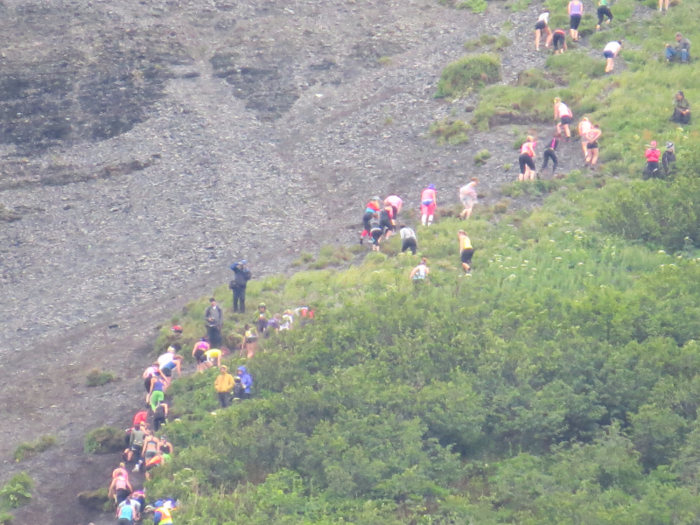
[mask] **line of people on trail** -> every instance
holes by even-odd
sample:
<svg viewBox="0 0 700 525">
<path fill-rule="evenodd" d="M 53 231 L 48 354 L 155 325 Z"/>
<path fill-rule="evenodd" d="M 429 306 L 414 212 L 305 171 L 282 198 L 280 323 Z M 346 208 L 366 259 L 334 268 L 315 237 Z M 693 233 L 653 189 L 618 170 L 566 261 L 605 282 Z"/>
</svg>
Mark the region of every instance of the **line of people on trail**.
<svg viewBox="0 0 700 525">
<path fill-rule="evenodd" d="M 550 11 L 546 9 L 539 14 L 534 27 L 535 31 L 535 50 L 539 51 L 543 35 L 545 40 L 545 48 L 552 47 L 554 54 L 561 54 L 568 50 L 565 30 L 558 28 L 552 31 L 549 26 Z M 675 47 L 671 44 L 665 44 L 664 56 L 667 62 L 671 62 L 677 59 L 684 64 L 690 62 L 690 52 L 691 42 L 679 32 L 675 36 L 676 42 Z M 568 4 L 567 10 L 569 18 L 569 32 L 571 39 L 575 42 L 580 41 L 579 28 L 584 12 L 584 6 L 580 0 L 571 0 Z M 607 43 L 603 49 L 603 56 L 606 61 L 605 73 L 611 73 L 614 68 L 614 61 L 622 49 L 622 40 L 614 40 Z M 597 8 L 597 20 L 596 30 L 601 30 L 602 24 L 609 25 L 614 17 L 607 0 L 599 0 Z M 659 0 L 659 10 L 660 12 L 665 1 L 665 10 L 668 9 L 669 0 Z"/>
</svg>

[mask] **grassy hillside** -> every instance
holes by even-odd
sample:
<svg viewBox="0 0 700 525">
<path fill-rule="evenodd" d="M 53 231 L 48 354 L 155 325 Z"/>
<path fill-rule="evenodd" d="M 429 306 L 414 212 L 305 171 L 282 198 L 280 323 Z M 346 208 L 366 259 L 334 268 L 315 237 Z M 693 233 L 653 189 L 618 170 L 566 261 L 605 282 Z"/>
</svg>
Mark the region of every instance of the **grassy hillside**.
<svg viewBox="0 0 700 525">
<path fill-rule="evenodd" d="M 613 30 L 590 38 L 597 45 L 625 30 L 627 71 L 612 77 L 599 77 L 599 63 L 580 50 L 551 60 L 546 74 L 531 73 L 519 87 L 487 86 L 474 117 L 484 126 L 500 106 L 549 116 L 554 93 L 572 100 L 579 117 L 584 110 L 603 126 L 602 154 L 607 168 L 593 179 L 574 171 L 561 181 L 535 183 L 516 191 L 551 193 L 537 212 L 504 211 L 504 206 L 478 210 L 468 224 L 446 217 L 430 228 L 418 228 L 419 251 L 430 259 L 431 283 L 416 289 L 407 277 L 420 256 L 399 255 L 396 238 L 379 254 L 369 253 L 357 267 L 302 272 L 251 283 L 248 304 L 264 301 L 272 312 L 312 303 L 319 314 L 314 324 L 270 338 L 252 361 L 232 359 L 230 365 L 246 364 L 256 378 L 255 398 L 219 411 L 213 387 L 215 370 L 176 381 L 170 391 L 176 420 L 167 431 L 179 454 L 149 483 L 150 496 L 173 496 L 183 502 L 177 524 L 462 524 L 692 524 L 700 522 L 698 400 L 700 396 L 700 263 L 694 244 L 700 240 L 699 134 L 668 124 L 672 94 L 683 88 L 692 103 L 699 74 L 696 66 L 667 66 L 657 58 L 678 29 L 692 39 L 698 6 L 688 1 L 665 16 L 634 21 L 635 1 L 622 0 L 612 8 L 620 15 Z M 643 144 L 652 138 L 679 142 L 679 171 L 671 181 L 629 181 L 641 173 Z M 460 271 L 456 231 L 466 226 L 476 248 L 473 276 Z M 171 321 L 184 325 L 187 345 L 202 333 L 203 299 Z M 226 324 L 227 340 L 235 342 L 241 322 L 253 322 L 253 313 Z M 229 292 L 222 286 L 215 295 L 230 307 Z M 169 342 L 165 330 L 157 346 Z M 566 2 L 551 0 L 551 8 Z"/>
</svg>

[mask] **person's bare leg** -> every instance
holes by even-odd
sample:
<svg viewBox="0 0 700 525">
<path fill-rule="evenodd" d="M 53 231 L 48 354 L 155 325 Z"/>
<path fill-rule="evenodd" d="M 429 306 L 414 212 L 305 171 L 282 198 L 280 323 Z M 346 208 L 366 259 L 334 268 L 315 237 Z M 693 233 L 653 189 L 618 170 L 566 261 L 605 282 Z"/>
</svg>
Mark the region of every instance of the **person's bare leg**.
<svg viewBox="0 0 700 525">
<path fill-rule="evenodd" d="M 536 29 L 535 32 L 535 43 L 536 51 L 539 51 L 540 42 L 541 38 L 541 31 L 538 29 Z"/>
<path fill-rule="evenodd" d="M 546 48 L 550 47 L 553 37 L 553 35 L 548 26 L 547 28 L 545 28 L 546 33 L 545 46 Z"/>
<path fill-rule="evenodd" d="M 590 162 L 591 164 L 591 166 L 595 166 L 597 162 L 598 158 L 598 149 L 594 149 L 592 153 L 592 157 Z"/>
<path fill-rule="evenodd" d="M 565 134 L 567 138 L 569 138 L 571 137 L 570 126 L 567 124 L 565 124 L 564 127 Z"/>
<path fill-rule="evenodd" d="M 557 134 L 561 135 L 562 130 L 561 127 L 562 126 L 561 123 L 557 123 L 556 127 L 557 131 Z"/>
<path fill-rule="evenodd" d="M 472 206 L 468 208 L 466 216 L 466 219 L 468 219 L 470 218 L 473 211 L 473 206 Z"/>
<path fill-rule="evenodd" d="M 519 182 L 523 182 L 524 178 L 524 174 L 521 172 L 518 176 L 518 180 Z"/>
<path fill-rule="evenodd" d="M 470 266 L 466 263 L 462 263 L 463 268 L 466 274 L 467 273 L 470 271 Z"/>
<path fill-rule="evenodd" d="M 608 58 L 607 61 L 605 72 L 608 73 L 613 71 L 614 65 L 614 59 L 610 58 Z"/>
</svg>

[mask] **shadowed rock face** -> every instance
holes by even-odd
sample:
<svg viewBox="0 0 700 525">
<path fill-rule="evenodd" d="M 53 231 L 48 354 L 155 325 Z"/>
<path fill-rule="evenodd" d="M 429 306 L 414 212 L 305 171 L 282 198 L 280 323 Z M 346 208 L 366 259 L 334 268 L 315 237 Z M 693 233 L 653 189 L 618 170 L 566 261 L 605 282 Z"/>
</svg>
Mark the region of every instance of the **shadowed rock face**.
<svg viewBox="0 0 700 525">
<path fill-rule="evenodd" d="M 41 152 L 52 146 L 107 139 L 128 131 L 136 124 L 145 121 L 152 104 L 162 97 L 165 80 L 172 77 L 169 66 L 188 63 L 190 59 L 179 44 L 171 39 L 166 31 L 146 31 L 120 26 L 120 21 L 109 16 L 80 12 L 80 24 L 85 24 L 85 17 L 93 17 L 94 30 L 87 33 L 76 22 L 78 13 L 28 4 L 16 9 L 0 8 L 0 30 L 12 44 L 0 56 L 3 74 L 0 80 L 0 144 L 14 145 L 20 154 L 27 155 Z"/>
</svg>

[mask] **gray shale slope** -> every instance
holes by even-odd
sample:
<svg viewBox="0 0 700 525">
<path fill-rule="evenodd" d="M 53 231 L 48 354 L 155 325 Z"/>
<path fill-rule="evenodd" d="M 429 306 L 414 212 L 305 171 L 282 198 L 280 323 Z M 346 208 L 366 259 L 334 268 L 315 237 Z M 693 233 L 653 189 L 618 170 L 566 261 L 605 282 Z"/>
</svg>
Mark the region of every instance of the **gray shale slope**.
<svg viewBox="0 0 700 525">
<path fill-rule="evenodd" d="M 20 470 L 28 470 L 38 483 L 34 502 L 17 513 L 19 523 L 67 524 L 101 520 L 75 505 L 77 492 L 106 485 L 115 458 L 93 458 L 82 455 L 82 438 L 89 429 L 104 424 L 125 426 L 138 403 L 140 376 L 155 326 L 189 299 L 228 279 L 228 265 L 236 258 L 247 257 L 255 274 L 286 270 L 302 249 L 313 250 L 324 243 L 355 243 L 363 206 L 370 194 L 400 193 L 415 208 L 420 188 L 431 181 L 439 186 L 441 202 L 457 203 L 457 188 L 470 176 L 480 175 L 486 202 L 497 199 L 496 187 L 515 176 L 502 168 L 515 159 L 511 126 L 476 136 L 458 148 L 439 146 L 426 135 L 429 123 L 455 112 L 464 119 L 465 100 L 451 105 L 432 99 L 442 67 L 463 55 L 463 41 L 484 34 L 500 34 L 503 21 L 511 20 L 513 44 L 503 52 L 503 81 L 510 84 L 522 69 L 544 66 L 544 56 L 530 52 L 534 7 L 523 13 L 510 13 L 502 3 L 493 3 L 484 16 L 442 7 L 433 0 L 237 0 L 0 1 L 1 54 L 0 107 L 0 361 L 3 427 L 0 434 L 1 483 Z M 58 436 L 60 447 L 15 466 L 10 457 L 16 445 L 46 433 Z M 98 389 L 84 389 L 84 374 L 93 367 L 116 371 L 121 381 Z M 485 167 L 474 168 L 473 155 L 485 146 L 494 156 Z"/>
</svg>

